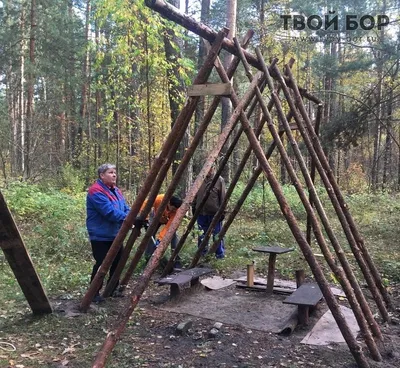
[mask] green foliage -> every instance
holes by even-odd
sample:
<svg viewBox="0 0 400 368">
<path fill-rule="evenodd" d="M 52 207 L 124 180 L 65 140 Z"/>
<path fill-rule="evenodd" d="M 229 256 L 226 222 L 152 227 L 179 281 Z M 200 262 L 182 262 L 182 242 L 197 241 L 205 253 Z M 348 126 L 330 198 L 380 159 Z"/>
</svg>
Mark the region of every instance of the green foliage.
<svg viewBox="0 0 400 368">
<path fill-rule="evenodd" d="M 88 242 L 85 225 L 85 193 L 69 194 L 55 190 L 49 190 L 45 192 L 37 185 L 20 182 L 15 182 L 10 184 L 7 189 L 2 191 L 9 207 L 12 212 L 23 239 L 46 289 L 51 292 L 59 294 L 67 291 L 76 293 L 86 286 L 88 281 L 91 260 L 90 253 L 90 246 Z M 8 285 L 12 284 L 12 277 L 8 279 Z"/>
<path fill-rule="evenodd" d="M 266 217 L 268 219 L 282 216 L 275 195 L 267 182 L 263 185 L 259 183 L 255 186 L 246 199 L 242 207 L 247 216 L 254 218 Z M 289 203 L 292 210 L 296 216 L 304 217 L 305 213 L 300 199 L 294 186 L 290 185 L 282 186 L 283 192 Z M 236 203 L 245 188 L 245 184 L 238 182 L 233 193 L 231 203 Z"/>
</svg>

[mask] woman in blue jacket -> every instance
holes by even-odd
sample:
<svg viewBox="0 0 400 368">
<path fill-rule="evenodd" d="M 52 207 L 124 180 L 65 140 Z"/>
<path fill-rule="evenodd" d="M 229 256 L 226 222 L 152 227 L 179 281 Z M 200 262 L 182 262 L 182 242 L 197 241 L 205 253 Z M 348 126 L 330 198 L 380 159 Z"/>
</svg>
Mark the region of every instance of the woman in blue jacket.
<svg viewBox="0 0 400 368">
<path fill-rule="evenodd" d="M 92 270 L 91 281 L 92 281 L 108 252 L 123 222 L 129 211 L 129 208 L 121 192 L 116 186 L 117 174 L 115 165 L 106 163 L 102 165 L 98 168 L 98 173 L 99 179 L 89 188 L 86 201 L 87 213 L 86 223 L 92 248 L 93 256 L 96 262 Z M 109 274 L 109 280 L 114 272 L 120 259 L 122 252 L 122 243 L 119 251 L 112 264 Z M 93 300 L 98 303 L 105 300 L 99 295 L 99 290 Z"/>
</svg>

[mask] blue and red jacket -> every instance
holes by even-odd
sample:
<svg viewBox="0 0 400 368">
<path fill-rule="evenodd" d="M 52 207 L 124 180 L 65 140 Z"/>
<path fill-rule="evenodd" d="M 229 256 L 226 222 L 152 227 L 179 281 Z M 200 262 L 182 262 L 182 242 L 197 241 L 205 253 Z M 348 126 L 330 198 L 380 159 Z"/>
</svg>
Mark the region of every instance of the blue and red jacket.
<svg viewBox="0 0 400 368">
<path fill-rule="evenodd" d="M 113 241 L 117 234 L 129 210 L 129 208 L 120 190 L 115 186 L 112 190 L 108 187 L 99 179 L 89 188 L 86 201 L 87 215 L 86 224 L 90 240 L 101 241 Z"/>
</svg>

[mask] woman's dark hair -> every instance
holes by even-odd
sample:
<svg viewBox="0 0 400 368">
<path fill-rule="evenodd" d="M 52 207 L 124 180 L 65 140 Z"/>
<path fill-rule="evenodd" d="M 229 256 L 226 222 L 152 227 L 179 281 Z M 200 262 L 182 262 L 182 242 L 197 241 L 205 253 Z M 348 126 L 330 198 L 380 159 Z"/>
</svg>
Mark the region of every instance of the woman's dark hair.
<svg viewBox="0 0 400 368">
<path fill-rule="evenodd" d="M 177 208 L 181 207 L 182 201 L 179 197 L 175 196 L 172 196 L 169 202 L 169 204 Z"/>
</svg>

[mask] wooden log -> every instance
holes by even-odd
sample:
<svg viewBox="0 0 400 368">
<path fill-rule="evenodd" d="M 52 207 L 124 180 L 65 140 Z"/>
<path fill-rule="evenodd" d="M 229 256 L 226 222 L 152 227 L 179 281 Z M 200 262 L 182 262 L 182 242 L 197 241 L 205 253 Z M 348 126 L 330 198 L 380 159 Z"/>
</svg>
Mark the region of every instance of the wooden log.
<svg viewBox="0 0 400 368">
<path fill-rule="evenodd" d="M 254 286 L 254 262 L 251 264 L 247 265 L 247 278 L 246 282 L 247 286 L 251 287 Z"/>
<path fill-rule="evenodd" d="M 296 283 L 298 289 L 304 282 L 305 280 L 305 274 L 304 270 L 296 270 L 295 273 L 296 279 Z"/>
<path fill-rule="evenodd" d="M 207 200 L 212 188 L 215 184 L 222 172 L 222 171 L 226 165 L 233 150 L 240 137 L 241 132 L 238 132 L 235 137 L 221 162 L 215 175 L 208 189 L 205 193 L 203 200 L 197 204 L 195 212 L 186 228 L 186 231 L 181 236 L 176 247 L 162 273 L 162 277 L 166 276 L 171 271 L 173 267 L 174 260 L 179 253 L 185 243 L 186 240 L 197 221 L 198 216 L 202 210 Z M 221 97 L 217 95 L 213 100 L 206 113 L 193 138 L 190 146 L 186 151 L 182 161 L 186 159 L 186 155 L 190 152 L 194 152 L 202 138 L 206 130 L 220 103 Z M 236 70 L 240 60 L 236 57 L 231 63 L 227 71 L 228 76 L 232 77 Z M 248 45 L 250 40 L 253 35 L 253 31 L 248 31 L 242 41 L 242 47 L 246 48 Z M 253 110 L 255 105 L 254 103 Z"/>
<path fill-rule="evenodd" d="M 211 43 L 213 43 L 217 34 L 217 32 L 205 25 L 197 21 L 192 17 L 179 11 L 177 8 L 163 0 L 145 0 L 145 4 L 150 8 L 156 11 L 166 18 L 182 26 L 203 38 Z M 239 53 L 233 42 L 227 38 L 225 38 L 222 45 L 223 48 L 232 54 L 238 56 Z M 247 61 L 253 66 L 260 70 L 262 70 L 258 59 L 244 49 L 242 49 Z M 304 88 L 300 88 L 301 92 L 304 97 L 317 104 L 321 103 L 321 100 L 311 94 Z M 288 85 L 290 86 L 290 81 L 288 81 Z"/>
<path fill-rule="evenodd" d="M 187 102 L 172 128 L 170 133 L 164 142 L 160 154 L 154 161 L 149 173 L 136 198 L 128 215 L 122 225 L 107 255 L 92 282 L 90 287 L 81 302 L 80 307 L 81 311 L 87 311 L 92 300 L 95 294 L 99 288 L 113 261 L 117 253 L 119 244 L 122 244 L 128 232 L 130 231 L 143 203 L 154 184 L 155 178 L 164 178 L 172 162 L 171 156 L 175 152 L 184 133 L 197 104 L 199 97 L 191 97 Z M 213 67 L 214 59 L 218 54 L 213 50 L 209 52 L 209 56 L 196 77 L 193 83 L 198 84 L 206 82 Z M 140 248 L 137 252 L 136 262 L 138 262 L 146 246 L 144 243 L 145 238 L 149 241 L 151 237 L 150 231 L 154 231 L 150 226 L 144 237 Z M 149 212 L 156 195 L 154 189 L 152 193 L 153 200 L 149 199 L 145 210 Z M 118 275 L 115 272 L 113 281 L 116 285 Z M 147 216 L 148 212 L 142 211 L 142 217 Z M 111 279 L 109 283 L 111 289 Z M 227 33 L 227 30 L 222 31 Z"/>
<path fill-rule="evenodd" d="M 189 207 L 202 182 L 202 179 L 209 171 L 213 162 L 218 154 L 219 150 L 215 148 L 209 157 L 209 161 L 205 165 L 189 191 L 181 206 L 178 209 L 169 229 L 150 259 L 140 279 L 137 283 L 132 291 L 132 296 L 128 302 L 129 303 L 120 316 L 117 322 L 115 329 L 108 334 L 92 366 L 94 368 L 102 368 L 105 366 L 107 359 L 124 330 L 130 317 L 137 305 L 152 276 L 158 265 L 160 259 L 165 251 L 173 236 Z M 222 41 L 226 34 L 226 29 L 220 33 L 213 46 L 217 53 L 220 49 Z M 172 135 L 173 139 L 177 139 L 170 132 L 169 138 Z M 225 141 L 222 136 L 220 144 Z M 226 126 L 227 130 L 232 127 Z"/>
<path fill-rule="evenodd" d="M 121 282 L 121 287 L 127 285 L 145 249 L 153 234 L 157 231 L 157 227 L 160 219 L 184 172 L 190 160 L 199 141 L 199 136 L 193 140 L 191 144 L 186 151 L 179 165 L 171 182 L 166 191 L 162 202 L 139 246 L 133 259 Z M 166 164 L 158 175 L 156 183 L 153 184 L 149 197 L 149 201 L 154 200 L 164 180 L 170 166 L 175 156 L 175 152 L 178 147 L 180 139 L 176 139 L 168 156 Z M 200 70 L 198 76 L 195 80 L 195 83 L 199 84 L 207 81 L 212 69 L 215 59 L 218 54 L 218 44 L 212 47 L 204 64 Z M 187 127 L 194 112 L 198 101 L 198 97 L 190 97 L 184 109 L 178 117 L 177 122 L 181 120 L 185 120 L 185 127 Z M 209 119 L 201 129 L 206 129 Z M 142 212 L 151 210 L 149 208 L 145 208 Z M 225 28 L 223 32 L 228 31 Z"/>
<path fill-rule="evenodd" d="M 188 87 L 187 92 L 188 96 L 205 96 L 209 95 L 228 96 L 230 95 L 232 86 L 231 83 L 223 83 L 217 84 L 215 83 L 209 84 L 205 83 L 207 84 L 197 85 L 193 85 Z"/>
<path fill-rule="evenodd" d="M 276 253 L 270 253 L 269 256 L 268 268 L 267 281 L 267 293 L 273 293 L 274 282 L 275 274 L 275 267 L 277 255 Z"/>
<path fill-rule="evenodd" d="M 209 251 L 210 254 L 214 253 L 217 248 L 219 240 L 223 238 L 225 235 L 236 216 L 239 212 L 241 207 L 252 189 L 258 178 L 262 172 L 261 166 L 255 169 L 255 170 L 239 199 L 233 209 L 226 218 L 221 230 Z M 221 207 L 225 208 L 226 204 L 231 196 L 234 190 L 242 172 L 252 152 L 252 148 L 250 144 L 245 152 L 234 176 L 227 190 L 224 202 Z M 261 131 L 266 121 L 266 119 L 262 116 L 260 123 L 256 129 L 256 135 L 260 134 Z M 266 153 L 267 160 L 271 156 L 276 146 L 273 141 Z M 273 106 L 272 100 L 270 100 L 267 107 L 270 111 Z M 294 59 L 290 59 L 290 63 L 291 67 L 294 63 Z M 240 126 L 240 132 L 243 132 L 243 126 Z M 279 133 L 281 137 L 284 133 L 283 131 Z M 280 90 L 279 86 L 277 88 L 277 94 Z M 287 119 L 290 120 L 290 114 Z"/>
<path fill-rule="evenodd" d="M 343 266 L 348 272 L 346 273 L 338 267 L 331 253 L 314 212 L 313 208 L 305 193 L 282 143 L 273 125 L 269 121 L 268 125 L 275 140 L 291 179 L 295 184 L 296 189 L 309 216 L 318 243 L 329 266 L 339 280 L 348 297 L 360 327 L 364 335 L 372 356 L 376 360 L 381 360 L 381 356 L 369 329 L 360 306 L 361 302 L 365 302 L 366 311 L 372 318 L 372 314 L 367 305 L 364 296 L 361 291 L 354 275 L 353 275 L 350 267 L 344 256 L 344 253 L 338 241 L 333 232 L 326 214 L 320 201 L 304 160 L 300 150 L 292 134 L 288 123 L 285 119 L 285 116 L 278 96 L 273 95 L 273 99 L 279 116 L 282 120 L 289 141 L 292 147 L 309 190 L 316 208 L 326 231 L 339 258 L 341 259 Z M 263 67 L 268 83 L 270 90 L 274 87 L 266 66 Z M 257 49 L 257 54 L 263 64 L 261 53 Z M 284 95 L 291 100 L 290 93 Z M 283 90 L 287 92 L 287 87 L 283 86 Z M 353 287 L 360 292 L 355 293 Z M 375 324 L 371 327 L 376 328 L 376 320 Z M 290 100 L 292 107 L 294 102 Z M 353 281 L 349 281 L 348 276 Z M 376 331 L 380 332 L 379 327 Z M 264 107 L 263 110 L 268 113 Z M 354 286 L 349 283 L 353 282 Z"/>
<path fill-rule="evenodd" d="M 333 204 L 336 212 L 347 237 L 353 253 L 365 278 L 377 304 L 381 314 L 385 321 L 389 321 L 389 315 L 386 309 L 381 303 L 382 297 L 390 310 L 392 306 L 391 298 L 383 284 L 380 274 L 371 258 L 352 216 L 336 181 L 334 174 L 330 168 L 329 163 L 320 143 L 316 137 L 314 130 L 309 132 L 312 142 L 314 142 L 315 154 L 322 164 L 318 167 L 318 171 L 323 179 L 325 185 L 329 185 L 332 191 L 328 193 Z M 303 118 L 307 114 L 306 109 L 302 101 L 300 91 L 295 88 L 293 90 L 297 105 Z M 304 119 L 305 125 L 309 130 L 312 121 L 308 118 Z M 289 72 L 289 78 L 293 84 L 294 80 L 293 75 Z M 320 169 L 326 173 L 321 174 Z M 300 120 L 300 115 L 296 117 Z"/>
<path fill-rule="evenodd" d="M 205 248 L 213 232 L 213 230 L 220 218 L 224 212 L 229 199 L 230 198 L 244 168 L 251 154 L 252 150 L 251 145 L 249 145 L 245 152 L 233 178 L 232 179 L 223 201 L 220 206 L 219 210 L 217 212 L 214 216 L 210 224 L 208 231 L 204 235 L 204 237 L 192 261 L 191 266 L 194 267 L 199 260 L 202 252 Z M 217 235 L 217 240 L 213 244 L 209 250 L 207 254 L 213 254 L 216 250 L 218 245 L 219 239 L 222 239 L 224 234 L 221 229 L 221 232 Z M 262 129 L 266 120 L 262 119 L 259 124 L 255 130 L 255 134 L 257 135 L 261 134 Z M 223 68 L 222 64 L 218 58 L 216 64 L 217 70 Z M 236 107 L 238 103 L 237 98 L 236 100 L 231 98 L 233 107 Z M 225 233 L 231 222 L 226 221 Z M 240 127 L 237 137 L 243 132 L 243 127 Z M 251 110 L 247 114 L 247 116 L 251 116 L 253 109 L 249 109 Z M 230 217 L 232 222 L 234 217 Z M 255 103 L 251 108 L 255 107 Z M 272 108 L 272 104 L 268 107 Z M 273 62 L 276 63 L 277 59 Z M 263 88 L 262 86 L 257 88 Z"/>
<path fill-rule="evenodd" d="M 0 190 L 0 246 L 3 251 L 8 262 L 21 288 L 24 295 L 34 314 L 43 314 L 52 313 L 52 308 L 28 252 L 25 246 L 16 224 Z"/>
<path fill-rule="evenodd" d="M 318 138 L 311 127 L 311 123 L 301 99 L 299 91 L 295 89 L 292 90 L 296 99 L 294 102 L 287 87 L 283 87 L 284 94 L 289 100 L 287 100 L 292 110 L 298 105 L 301 112 L 301 116 L 297 111 L 297 107 L 293 114 L 298 124 L 300 132 L 306 145 L 311 157 L 315 161 L 316 167 L 325 186 L 332 203 L 353 253 L 370 289 L 375 301 L 382 316 L 385 321 L 389 320 L 389 314 L 384 304 L 382 295 L 378 289 L 374 279 L 350 228 L 345 212 L 348 212 L 347 206 L 343 203 L 344 209 L 341 205 L 338 197 L 341 197 L 340 191 L 334 178 L 333 174 Z M 343 252 L 339 252 L 337 256 L 345 262 Z M 301 124 L 304 120 L 308 129 Z M 355 281 L 350 280 L 355 286 L 356 280 L 354 276 Z M 290 78 L 293 78 L 292 74 L 288 72 Z M 281 78 L 281 83 L 285 82 Z M 317 200 L 317 195 L 315 195 L 315 200 Z M 372 319 L 369 323 L 373 324 Z"/>
<path fill-rule="evenodd" d="M 369 367 L 368 362 L 362 352 L 361 348 L 352 334 L 340 309 L 338 304 L 331 291 L 322 270 L 313 254 L 312 250 L 303 234 L 278 182 L 270 165 L 264 154 L 259 142 L 244 113 L 242 111 L 241 118 L 241 122 L 243 125 L 247 136 L 259 161 L 265 175 L 276 197 L 287 222 L 309 265 L 321 289 L 329 307 L 356 361 L 360 367 Z M 268 111 L 260 101 L 261 106 L 264 114 L 269 115 Z M 231 99 L 235 98 L 235 94 L 231 94 Z M 225 77 L 221 80 L 226 81 Z M 279 135 L 277 138 L 280 142 Z"/>
<path fill-rule="evenodd" d="M 305 193 L 282 143 L 272 123 L 270 115 L 268 118 L 268 125 L 283 159 L 286 168 L 292 180 L 310 219 L 318 243 L 330 267 L 336 276 L 341 280 L 343 288 L 352 296 L 352 306 L 355 310 L 355 314 L 362 330 L 365 334 L 367 343 L 374 358 L 378 360 L 382 358 L 372 337 L 362 313 L 360 306 L 346 277 L 346 275 L 336 264 L 332 256 L 312 207 Z M 337 240 L 333 233 L 325 212 L 319 199 L 298 146 L 292 135 L 289 125 L 285 118 L 278 96 L 273 95 L 273 97 L 278 114 L 283 123 L 289 141 L 294 150 L 295 155 L 300 165 L 301 170 L 311 194 L 313 194 L 313 198 L 326 231 L 330 235 L 330 239 L 339 253 L 343 253 Z M 269 87 L 272 91 L 273 83 L 265 66 L 264 71 L 267 79 Z M 269 114 L 265 108 L 261 102 L 262 109 L 265 114 Z M 258 57 L 262 60 L 261 54 L 257 51 Z M 290 94 L 286 94 L 286 98 L 291 99 Z M 284 91 L 287 87 L 283 86 Z M 347 325 L 342 327 L 347 328 Z"/>
<path fill-rule="evenodd" d="M 244 110 L 245 106 L 249 106 L 248 105 L 254 96 L 256 86 L 258 89 L 259 82 L 261 75 L 259 71 L 251 84 L 248 90 L 243 97 L 239 104 L 234 105 L 235 109 L 225 127 L 231 126 L 232 130 L 237 124 L 240 115 L 245 115 Z M 191 262 L 190 267 L 194 267 L 200 259 L 203 249 L 205 249 L 206 243 L 210 237 L 214 227 L 219 220 L 223 208 L 221 205 L 219 210 L 214 216 L 205 235 L 203 240 L 195 254 Z M 218 70 L 221 65 L 218 58 L 218 63 L 216 63 L 216 69 Z M 229 82 L 229 79 L 224 79 L 223 82 Z M 226 73 L 224 68 L 225 77 L 229 78 Z M 222 133 L 219 138 L 222 139 Z M 230 133 L 228 131 L 228 136 Z M 234 91 L 231 92 L 234 93 Z"/>
</svg>

